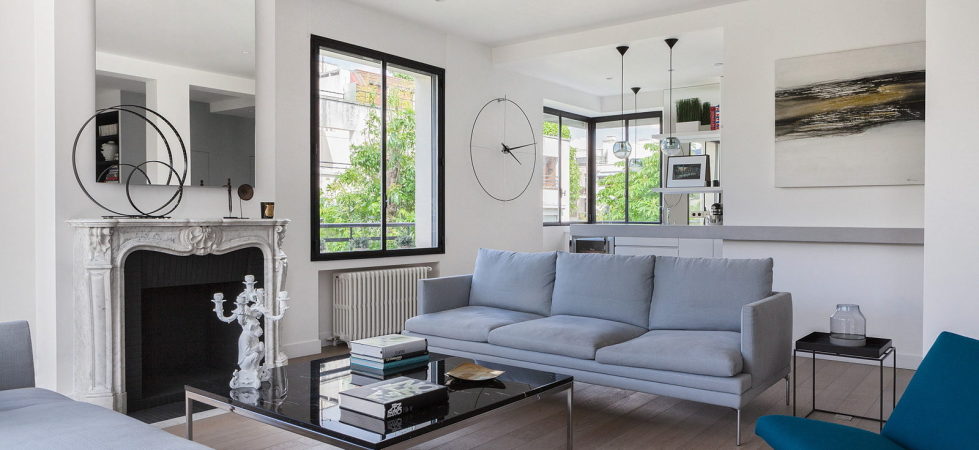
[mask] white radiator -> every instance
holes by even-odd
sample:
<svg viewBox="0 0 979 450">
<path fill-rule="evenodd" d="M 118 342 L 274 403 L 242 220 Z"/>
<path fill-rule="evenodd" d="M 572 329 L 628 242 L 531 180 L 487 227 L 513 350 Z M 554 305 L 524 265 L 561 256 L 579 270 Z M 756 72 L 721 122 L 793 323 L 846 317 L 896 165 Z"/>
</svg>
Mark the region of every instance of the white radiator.
<svg viewBox="0 0 979 450">
<path fill-rule="evenodd" d="M 339 273 L 334 275 L 333 310 L 333 331 L 337 339 L 347 342 L 368 337 L 402 332 L 405 321 L 417 314 L 417 285 L 419 279 L 427 279 L 432 267 L 407 267 L 400 268 Z"/>
</svg>

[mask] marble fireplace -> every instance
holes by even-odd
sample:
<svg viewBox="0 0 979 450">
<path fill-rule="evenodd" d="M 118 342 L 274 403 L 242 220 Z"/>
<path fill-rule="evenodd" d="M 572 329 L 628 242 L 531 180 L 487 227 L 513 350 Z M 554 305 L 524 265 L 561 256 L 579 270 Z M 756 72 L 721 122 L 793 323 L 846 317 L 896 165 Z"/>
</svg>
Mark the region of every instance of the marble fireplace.
<svg viewBox="0 0 979 450">
<path fill-rule="evenodd" d="M 260 268 L 262 273 L 256 273 L 273 300 L 285 288 L 287 259 L 281 247 L 288 220 L 266 219 L 255 220 L 131 219 L 79 219 L 68 221 L 74 229 L 74 351 L 73 384 L 76 399 L 96 404 L 122 412 L 127 412 L 126 322 L 127 310 L 126 262 L 132 254 L 142 255 L 151 252 L 166 254 L 169 258 L 160 259 L 132 258 L 141 264 L 168 259 L 171 267 L 181 259 L 168 256 L 232 255 L 247 250 L 252 253 L 250 268 Z M 286 355 L 282 354 L 277 321 L 266 320 L 264 324 L 266 349 L 265 363 L 276 368 L 287 363 Z M 224 293 L 232 299 L 240 292 L 232 290 Z M 276 304 L 268 304 L 274 313 L 278 313 Z M 257 262 L 254 248 L 261 252 Z M 201 302 L 210 303 L 208 298 L 202 298 Z M 215 319 L 212 311 L 207 319 Z"/>
</svg>

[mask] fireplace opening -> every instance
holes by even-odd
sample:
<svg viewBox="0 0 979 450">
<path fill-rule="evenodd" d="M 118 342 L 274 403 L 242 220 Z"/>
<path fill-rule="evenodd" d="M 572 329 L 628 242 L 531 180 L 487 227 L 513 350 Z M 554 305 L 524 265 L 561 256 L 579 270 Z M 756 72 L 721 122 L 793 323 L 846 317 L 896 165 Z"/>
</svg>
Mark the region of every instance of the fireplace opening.
<svg viewBox="0 0 979 450">
<path fill-rule="evenodd" d="M 246 248 L 221 255 L 179 256 L 150 251 L 136 251 L 127 258 L 125 269 L 125 375 L 127 398 L 127 413 L 141 419 L 140 410 L 152 418 L 158 415 L 153 409 L 173 410 L 179 415 L 182 408 L 184 385 L 193 381 L 230 380 L 237 363 L 237 340 L 241 330 L 236 323 L 227 324 L 217 319 L 211 299 L 215 292 L 224 292 L 226 300 L 224 308 L 229 312 L 234 306 L 234 300 L 244 287 L 242 283 L 245 275 L 255 275 L 258 288 L 263 286 L 263 253 L 257 248 Z"/>
</svg>

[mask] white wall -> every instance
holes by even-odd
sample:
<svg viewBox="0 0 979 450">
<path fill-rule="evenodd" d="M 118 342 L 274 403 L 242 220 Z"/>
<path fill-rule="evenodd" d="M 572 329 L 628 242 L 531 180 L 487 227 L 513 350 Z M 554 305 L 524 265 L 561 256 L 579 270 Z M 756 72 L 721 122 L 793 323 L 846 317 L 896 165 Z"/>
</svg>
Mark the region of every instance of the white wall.
<svg viewBox="0 0 979 450">
<path fill-rule="evenodd" d="M 774 63 L 776 59 L 891 44 L 924 40 L 924 2 L 919 0 L 846 2 L 758 1 L 742 5 L 743 20 L 729 20 L 725 26 L 725 74 L 722 98 L 723 118 L 722 168 L 726 225 L 917 227 L 923 226 L 923 186 L 900 186 L 775 189 L 773 179 Z M 725 243 L 724 254 L 728 257 L 774 256 L 776 263 L 776 288 L 792 292 L 795 304 L 795 336 L 801 336 L 811 331 L 828 329 L 828 319 L 837 303 L 860 303 L 868 320 L 868 334 L 894 338 L 900 366 L 916 367 L 922 353 L 921 326 L 923 282 L 922 278 L 922 247 L 769 243 Z"/>
<path fill-rule="evenodd" d="M 785 189 L 774 187 L 774 60 L 782 58 L 925 40 L 924 0 L 805 1 L 797 0 L 752 0 L 718 7 L 555 36 L 494 48 L 494 60 L 503 63 L 559 52 L 603 46 L 611 47 L 636 40 L 680 34 L 688 30 L 720 27 L 724 29 L 724 73 L 720 103 L 723 109 L 721 164 L 725 225 L 752 225 L 883 227 L 923 227 L 924 186 L 899 186 Z M 918 246 L 867 246 L 859 245 L 725 242 L 724 257 L 775 257 L 775 288 L 792 292 L 795 303 L 795 334 L 798 338 L 814 330 L 825 330 L 836 303 L 855 302 L 864 306 L 870 333 L 894 338 L 899 351 L 898 365 L 915 367 L 922 353 L 922 248 Z M 547 233 L 549 246 L 557 242 L 556 231 Z"/>
<path fill-rule="evenodd" d="M 948 0 L 927 2 L 927 19 L 926 66 L 928 78 L 926 112 L 926 169 L 927 185 L 925 195 L 924 314 L 924 344 L 927 349 L 940 332 L 946 330 L 979 339 L 979 276 L 975 270 L 979 265 L 979 244 L 975 237 L 979 216 L 979 199 L 976 195 L 979 169 L 979 154 L 975 147 L 974 124 L 979 122 L 979 111 L 973 105 L 979 94 L 979 36 L 975 21 L 979 14 L 979 3 L 963 0 Z"/>
<path fill-rule="evenodd" d="M 0 133 L 9 143 L 0 168 L 0 188 L 5 194 L 5 209 L 8 215 L 0 240 L 6 256 L 0 264 L 0 283 L 9 293 L 0 298 L 0 320 L 29 320 L 32 329 L 37 386 L 57 388 L 60 367 L 58 361 L 64 347 L 59 347 L 59 327 L 71 321 L 58 315 L 57 262 L 57 180 L 69 175 L 57 165 L 55 127 L 58 116 L 55 101 L 55 64 L 56 18 L 54 0 L 12 1 L 0 3 L 0 40 L 5 46 L 0 58 L 0 95 L 5 105 L 0 111 Z"/>
<path fill-rule="evenodd" d="M 35 326 L 34 261 L 35 211 L 33 195 L 17 195 L 17 193 L 32 192 L 35 176 L 34 141 L 35 137 L 34 118 L 34 43 L 30 38 L 34 33 L 33 9 L 31 0 L 0 1 L 0 42 L 4 42 L 4 51 L 0 53 L 0 96 L 5 104 L 0 109 L 0 136 L 4 136 L 5 148 L 0 166 L 0 192 L 4 192 L 3 209 L 7 215 L 0 238 L 0 246 L 8 257 L 0 259 L 0 272 L 3 276 L 4 298 L 0 300 L 0 321 L 13 320 L 28 320 Z"/>
</svg>

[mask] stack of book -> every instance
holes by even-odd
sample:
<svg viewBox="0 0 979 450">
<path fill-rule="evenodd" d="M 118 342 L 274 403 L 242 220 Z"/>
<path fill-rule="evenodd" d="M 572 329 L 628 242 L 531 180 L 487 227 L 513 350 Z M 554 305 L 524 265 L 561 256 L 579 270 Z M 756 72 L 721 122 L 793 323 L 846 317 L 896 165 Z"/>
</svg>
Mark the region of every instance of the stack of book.
<svg viewBox="0 0 979 450">
<path fill-rule="evenodd" d="M 340 421 L 355 426 L 381 434 L 386 434 L 443 417 L 447 412 L 448 392 L 447 387 L 407 377 L 398 377 L 388 380 L 382 381 L 348 390 L 340 393 Z"/>
<path fill-rule="evenodd" d="M 353 374 L 381 380 L 409 372 L 422 372 L 429 360 L 426 339 L 397 334 L 393 334 L 354 341 L 349 343 L 351 353 L 350 360 L 350 367 Z M 423 376 L 411 378 L 426 378 Z"/>
<path fill-rule="evenodd" d="M 720 130 L 720 113 L 721 113 L 719 105 L 714 105 L 710 107 L 710 130 Z"/>
</svg>

